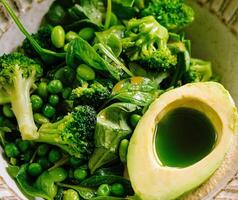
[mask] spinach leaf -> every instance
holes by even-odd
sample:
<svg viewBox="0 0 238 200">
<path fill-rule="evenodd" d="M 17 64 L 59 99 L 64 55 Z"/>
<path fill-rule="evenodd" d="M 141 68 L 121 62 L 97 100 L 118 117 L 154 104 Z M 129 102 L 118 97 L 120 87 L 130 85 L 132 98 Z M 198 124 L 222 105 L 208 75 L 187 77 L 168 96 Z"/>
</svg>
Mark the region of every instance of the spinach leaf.
<svg viewBox="0 0 238 200">
<path fill-rule="evenodd" d="M 121 183 L 125 188 L 128 194 L 133 194 L 133 189 L 132 189 L 130 181 L 126 179 L 121 176 L 111 175 L 105 175 L 103 176 L 95 175 L 93 176 L 92 176 L 80 183 L 81 186 L 90 187 L 97 187 L 101 185 L 102 184 L 110 184 L 108 185 L 115 183 Z"/>
<path fill-rule="evenodd" d="M 117 68 L 113 66 L 101 57 L 90 44 L 86 41 L 79 37 L 69 43 L 69 45 L 66 57 L 66 61 L 68 66 L 73 66 L 75 58 L 76 58 L 80 59 L 93 68 L 102 71 L 108 71 L 115 79 L 120 80 L 121 73 L 120 69 Z"/>
<path fill-rule="evenodd" d="M 132 131 L 130 127 L 127 122 L 127 119 L 131 113 L 135 111 L 138 107 L 136 105 L 128 103 L 115 103 L 104 109 L 99 113 L 97 117 L 97 121 L 95 133 L 95 144 L 96 148 L 95 148 L 94 152 L 89 161 L 89 168 L 92 173 L 97 169 L 102 166 L 118 159 L 118 148 L 120 141 L 128 136 Z"/>
<path fill-rule="evenodd" d="M 82 198 L 88 200 L 86 199 L 91 199 L 95 196 L 96 192 L 97 191 L 93 188 L 90 188 L 86 186 L 80 186 L 65 184 L 59 183 L 58 185 L 65 188 L 70 188 L 76 190 Z"/>
<path fill-rule="evenodd" d="M 74 6 L 69 9 L 69 13 L 72 18 L 76 20 L 84 19 L 88 19 L 93 23 L 102 28 L 103 26 L 103 20 L 106 10 L 105 12 L 105 7 L 103 1 L 101 0 L 81 0 L 80 2 L 80 6 L 79 4 L 75 4 Z"/>
<path fill-rule="evenodd" d="M 159 94 L 158 85 L 157 83 L 148 78 L 142 77 L 131 77 L 133 78 L 126 79 L 119 82 L 115 85 L 112 91 L 111 98 L 111 100 L 115 99 L 119 100 L 123 102 L 137 104 L 135 105 L 142 106 L 146 106 L 148 105 L 157 98 L 158 94 Z"/>
<path fill-rule="evenodd" d="M 134 2 L 134 0 L 113 0 L 114 2 L 122 5 L 128 7 L 132 7 Z"/>
</svg>

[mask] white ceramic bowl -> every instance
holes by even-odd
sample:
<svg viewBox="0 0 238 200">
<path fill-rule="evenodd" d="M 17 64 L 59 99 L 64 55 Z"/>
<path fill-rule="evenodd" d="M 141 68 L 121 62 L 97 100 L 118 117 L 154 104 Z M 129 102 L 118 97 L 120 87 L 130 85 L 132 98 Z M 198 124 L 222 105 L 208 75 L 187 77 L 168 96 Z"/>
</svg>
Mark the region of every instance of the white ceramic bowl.
<svg viewBox="0 0 238 200">
<path fill-rule="evenodd" d="M 212 61 L 214 71 L 222 77 L 221 82 L 230 92 L 238 106 L 238 38 L 236 32 L 238 29 L 238 23 L 235 21 L 238 20 L 238 0 L 215 0 L 211 1 L 207 0 L 199 0 L 200 4 L 194 0 L 189 0 L 188 3 L 190 3 L 196 12 L 196 19 L 193 25 L 186 30 L 187 36 L 192 42 L 192 56 Z M 234 151 L 230 151 L 234 153 L 228 153 L 222 165 L 210 179 L 199 188 L 192 192 L 187 196 L 183 197 L 186 199 L 194 199 L 198 200 L 205 199 L 212 199 L 220 190 L 226 186 L 228 182 L 238 170 L 238 152 Z M 10 178 L 5 169 L 7 164 L 1 155 L 0 158 L 0 177 L 2 177 L 15 194 L 22 199 L 26 199 L 22 193 L 21 193 L 12 179 Z M 233 148 L 238 150 L 238 138 L 234 143 Z M 3 51 L 0 44 L 0 55 Z M 1 197 L 1 191 L 0 193 L 0 199 Z M 1 38 L 0 43 L 1 44 Z"/>
</svg>

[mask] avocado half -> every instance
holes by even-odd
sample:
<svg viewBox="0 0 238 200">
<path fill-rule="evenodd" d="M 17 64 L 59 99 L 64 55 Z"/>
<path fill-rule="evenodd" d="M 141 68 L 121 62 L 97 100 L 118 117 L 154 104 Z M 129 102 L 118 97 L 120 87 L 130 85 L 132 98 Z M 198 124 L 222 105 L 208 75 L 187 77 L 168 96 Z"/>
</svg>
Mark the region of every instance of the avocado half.
<svg viewBox="0 0 238 200">
<path fill-rule="evenodd" d="M 130 141 L 127 158 L 128 173 L 135 193 L 138 198 L 144 200 L 168 200 L 178 198 L 198 187 L 211 177 L 214 173 L 220 167 L 222 162 L 232 146 L 235 139 L 237 139 L 236 134 L 237 121 L 238 117 L 237 110 L 233 101 L 229 93 L 221 84 L 214 82 L 205 82 L 203 83 L 196 83 L 188 84 L 176 89 L 166 92 L 153 102 L 138 124 Z M 168 112 L 180 107 L 191 108 L 201 112 L 210 120 L 213 125 L 217 135 L 216 141 L 211 151 L 203 158 L 197 162 L 189 166 L 181 168 L 177 167 L 164 166 L 157 155 L 155 148 L 155 143 L 156 129 L 157 125 L 160 121 Z M 208 187 L 213 187 L 211 182 Z M 208 190 L 205 186 L 202 190 Z M 199 192 L 202 193 L 201 189 Z M 198 197 L 197 199 L 202 199 Z"/>
</svg>

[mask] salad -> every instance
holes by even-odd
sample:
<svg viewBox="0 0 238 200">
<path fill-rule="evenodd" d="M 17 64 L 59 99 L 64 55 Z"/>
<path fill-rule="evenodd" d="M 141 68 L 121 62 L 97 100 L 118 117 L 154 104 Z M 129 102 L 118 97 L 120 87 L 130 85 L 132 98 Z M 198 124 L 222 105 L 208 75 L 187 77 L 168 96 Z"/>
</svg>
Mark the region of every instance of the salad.
<svg viewBox="0 0 238 200">
<path fill-rule="evenodd" d="M 89 199 L 108 200 L 135 199 L 136 195 L 127 173 L 127 153 L 130 140 L 137 125 L 150 106 L 159 96 L 189 83 L 212 81 L 219 82 L 219 77 L 213 73 L 211 62 L 191 57 L 191 43 L 182 30 L 193 22 L 195 15 L 193 9 L 182 0 L 66 0 L 56 0 L 50 8 L 37 33 L 29 34 L 16 16 L 6 0 L 0 0 L 7 11 L 26 38 L 23 43 L 16 51 L 0 57 L 0 102 L 1 106 L 0 125 L 0 142 L 4 152 L 4 156 L 9 164 L 7 170 L 24 194 L 29 198 L 38 197 L 45 199 L 68 200 Z M 215 136 L 210 140 L 215 141 Z"/>
</svg>

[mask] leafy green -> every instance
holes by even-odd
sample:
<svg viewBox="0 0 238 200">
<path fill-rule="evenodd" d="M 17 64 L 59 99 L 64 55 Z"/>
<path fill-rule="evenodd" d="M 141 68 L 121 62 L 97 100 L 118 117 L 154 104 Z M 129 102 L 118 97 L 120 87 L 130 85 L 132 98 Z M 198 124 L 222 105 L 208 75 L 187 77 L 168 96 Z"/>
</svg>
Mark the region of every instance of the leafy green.
<svg viewBox="0 0 238 200">
<path fill-rule="evenodd" d="M 158 85 L 153 81 L 148 78 L 140 77 L 133 77 L 131 78 L 122 80 L 114 86 L 111 96 L 111 100 L 115 99 L 119 100 L 123 102 L 137 104 L 135 105 L 142 106 L 146 106 L 148 105 L 158 97 Z"/>
<path fill-rule="evenodd" d="M 125 138 L 133 132 L 127 122 L 127 119 L 132 112 L 136 111 L 138 107 L 136 105 L 128 103 L 115 103 L 104 109 L 99 113 L 97 117 L 97 121 L 95 133 L 95 149 L 93 154 L 90 158 L 89 163 L 89 168 L 92 173 L 97 169 L 102 166 L 118 159 L 118 148 L 121 140 Z"/>
</svg>

